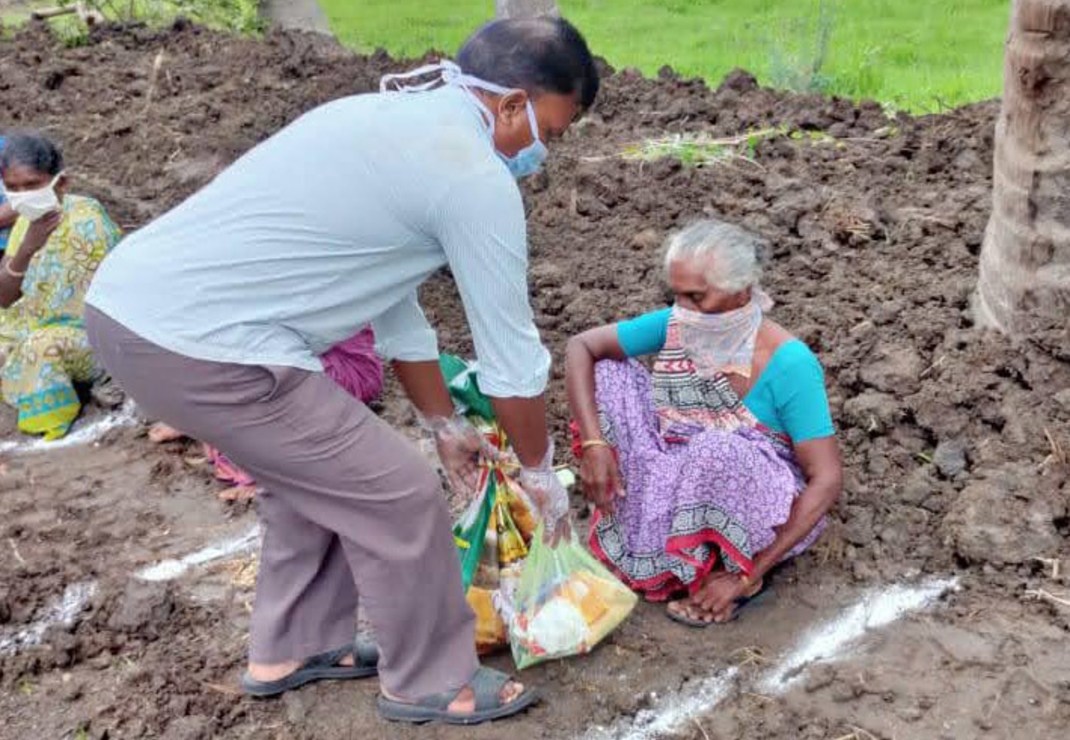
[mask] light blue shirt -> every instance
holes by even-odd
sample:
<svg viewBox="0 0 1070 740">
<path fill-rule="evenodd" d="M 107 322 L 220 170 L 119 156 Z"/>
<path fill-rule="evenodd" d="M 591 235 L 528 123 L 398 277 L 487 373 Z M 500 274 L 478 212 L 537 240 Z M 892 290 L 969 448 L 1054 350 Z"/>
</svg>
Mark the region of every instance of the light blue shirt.
<svg viewBox="0 0 1070 740">
<path fill-rule="evenodd" d="M 545 389 L 551 358 L 540 341 L 528 299 L 526 223 L 519 188 L 494 149 L 481 115 L 463 90 L 448 88 L 426 93 L 389 93 L 348 97 L 314 109 L 243 156 L 206 187 L 168 213 L 125 239 L 100 266 L 86 301 L 147 340 L 185 356 L 212 361 L 322 369 L 318 356 L 371 320 L 383 355 L 393 360 L 437 360 L 437 341 L 417 302 L 417 288 L 438 269 L 448 266 L 458 287 L 473 336 L 483 391 L 496 397 L 533 397 Z"/>
</svg>

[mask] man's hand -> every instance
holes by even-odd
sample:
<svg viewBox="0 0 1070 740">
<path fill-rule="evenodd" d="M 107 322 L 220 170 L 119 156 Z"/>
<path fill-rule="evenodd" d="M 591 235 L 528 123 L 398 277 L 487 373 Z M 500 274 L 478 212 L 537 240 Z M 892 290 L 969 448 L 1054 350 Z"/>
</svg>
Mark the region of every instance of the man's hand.
<svg viewBox="0 0 1070 740">
<path fill-rule="evenodd" d="M 570 533 L 568 522 L 569 501 L 567 492 L 553 468 L 554 447 L 551 439 L 548 443 L 547 452 L 542 463 L 535 467 L 525 467 L 521 470 L 518 481 L 538 509 L 543 521 L 545 540 L 556 546 L 561 539 Z"/>
<path fill-rule="evenodd" d="M 478 493 L 476 489 L 479 481 L 481 456 L 490 450 L 482 435 L 464 418 L 456 415 L 451 417 L 435 417 L 424 421 L 424 426 L 431 431 L 435 439 L 438 455 L 454 494 L 463 496 L 467 500 L 471 500 Z"/>
</svg>

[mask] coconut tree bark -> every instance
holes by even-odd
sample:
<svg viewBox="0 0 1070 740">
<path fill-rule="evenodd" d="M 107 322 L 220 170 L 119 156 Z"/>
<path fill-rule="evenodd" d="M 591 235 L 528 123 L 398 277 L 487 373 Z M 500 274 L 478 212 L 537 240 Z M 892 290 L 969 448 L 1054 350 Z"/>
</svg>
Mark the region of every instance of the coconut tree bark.
<svg viewBox="0 0 1070 740">
<path fill-rule="evenodd" d="M 528 18 L 546 15 L 559 16 L 555 0 L 496 0 L 496 17 L 501 18 Z"/>
<path fill-rule="evenodd" d="M 1060 336 L 1059 344 L 1065 343 L 1070 307 L 1070 0 L 1013 0 L 1004 60 L 1004 92 L 995 138 L 992 211 L 982 247 L 976 307 L 978 322 L 1014 336 Z"/>
</svg>

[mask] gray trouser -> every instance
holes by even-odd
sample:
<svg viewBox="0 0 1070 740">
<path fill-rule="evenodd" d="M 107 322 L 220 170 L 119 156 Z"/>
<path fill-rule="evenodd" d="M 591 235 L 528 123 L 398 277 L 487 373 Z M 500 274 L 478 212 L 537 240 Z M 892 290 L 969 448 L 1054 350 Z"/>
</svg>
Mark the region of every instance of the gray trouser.
<svg viewBox="0 0 1070 740">
<path fill-rule="evenodd" d="M 410 699 L 462 687 L 477 669 L 473 615 L 465 600 L 448 511 L 437 475 L 418 449 L 325 375 L 297 369 L 227 364 L 191 359 L 148 342 L 92 307 L 86 307 L 86 331 L 99 360 L 146 413 L 222 450 L 264 487 L 258 498 L 258 512 L 265 532 L 251 626 L 250 660 L 263 663 L 298 660 L 348 644 L 354 638 L 358 586 L 364 613 L 375 629 L 380 646 L 380 683 L 393 696 Z"/>
</svg>

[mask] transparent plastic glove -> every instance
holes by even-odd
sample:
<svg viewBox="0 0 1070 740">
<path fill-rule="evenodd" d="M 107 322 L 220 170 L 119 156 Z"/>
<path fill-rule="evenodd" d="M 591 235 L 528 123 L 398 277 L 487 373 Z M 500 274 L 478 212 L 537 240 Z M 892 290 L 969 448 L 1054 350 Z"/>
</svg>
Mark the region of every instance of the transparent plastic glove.
<svg viewBox="0 0 1070 740">
<path fill-rule="evenodd" d="M 444 469 L 451 488 L 455 495 L 463 496 L 467 501 L 475 497 L 480 473 L 481 456 L 492 457 L 493 452 L 481 433 L 465 418 L 458 415 L 450 417 L 439 417 L 421 418 L 421 425 L 433 435 L 440 461 Z"/>
<path fill-rule="evenodd" d="M 544 540 L 555 546 L 563 539 L 571 539 L 571 530 L 568 518 L 569 504 L 568 494 L 553 468 L 554 447 L 551 439 L 548 444 L 547 453 L 542 463 L 536 467 L 523 467 L 517 480 L 539 510 L 544 523 Z"/>
</svg>

